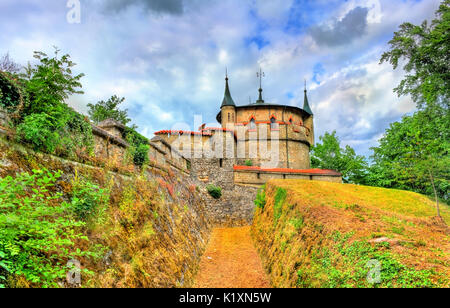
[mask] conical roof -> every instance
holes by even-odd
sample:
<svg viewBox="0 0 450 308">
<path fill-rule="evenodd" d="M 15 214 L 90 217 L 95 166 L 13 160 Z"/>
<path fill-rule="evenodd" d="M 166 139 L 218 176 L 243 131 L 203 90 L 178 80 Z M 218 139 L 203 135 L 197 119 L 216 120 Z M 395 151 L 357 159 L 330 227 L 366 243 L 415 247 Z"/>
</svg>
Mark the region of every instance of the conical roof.
<svg viewBox="0 0 450 308">
<path fill-rule="evenodd" d="M 226 78 L 226 85 L 224 97 L 221 108 L 222 107 L 229 106 L 236 106 L 235 102 L 234 101 L 231 96 L 229 88 L 228 80 L 229 80 L 227 76 Z"/>
</svg>

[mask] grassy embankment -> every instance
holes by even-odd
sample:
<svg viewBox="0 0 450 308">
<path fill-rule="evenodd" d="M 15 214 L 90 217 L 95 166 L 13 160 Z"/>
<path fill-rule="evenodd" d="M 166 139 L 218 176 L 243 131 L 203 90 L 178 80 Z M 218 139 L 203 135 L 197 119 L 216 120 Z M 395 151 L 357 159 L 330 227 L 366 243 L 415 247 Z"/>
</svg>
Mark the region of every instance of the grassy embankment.
<svg viewBox="0 0 450 308">
<path fill-rule="evenodd" d="M 436 210 L 432 201 L 425 196 L 411 192 L 370 187 L 322 182 L 293 180 L 275 180 L 269 182 L 264 190 L 259 193 L 257 200 L 257 208 L 252 233 L 272 283 L 276 287 L 448 287 L 450 274 L 449 243 L 449 229 L 445 223 L 435 217 Z M 441 216 L 448 225 L 450 221 L 450 211 L 447 205 L 441 203 Z M 368 282 L 367 277 L 376 278 L 377 262 L 380 266 L 381 282 L 373 284 Z"/>
</svg>

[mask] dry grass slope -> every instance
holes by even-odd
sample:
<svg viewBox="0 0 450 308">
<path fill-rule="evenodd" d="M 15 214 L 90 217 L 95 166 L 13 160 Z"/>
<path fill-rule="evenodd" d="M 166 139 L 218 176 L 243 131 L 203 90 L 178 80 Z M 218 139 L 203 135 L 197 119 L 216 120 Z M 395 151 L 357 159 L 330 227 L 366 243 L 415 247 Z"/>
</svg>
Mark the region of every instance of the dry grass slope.
<svg viewBox="0 0 450 308">
<path fill-rule="evenodd" d="M 275 180 L 267 183 L 265 201 L 257 208 L 252 233 L 274 287 L 436 287 L 449 286 L 449 229 L 445 223 L 435 217 L 434 203 L 425 196 L 410 192 L 369 187 L 322 182 L 291 180 L 285 181 Z M 381 284 L 371 284 L 366 280 L 371 268 L 366 266 L 372 258 L 381 262 Z M 450 212 L 448 206 L 442 204 L 441 209 L 443 220 L 450 223 Z"/>
</svg>

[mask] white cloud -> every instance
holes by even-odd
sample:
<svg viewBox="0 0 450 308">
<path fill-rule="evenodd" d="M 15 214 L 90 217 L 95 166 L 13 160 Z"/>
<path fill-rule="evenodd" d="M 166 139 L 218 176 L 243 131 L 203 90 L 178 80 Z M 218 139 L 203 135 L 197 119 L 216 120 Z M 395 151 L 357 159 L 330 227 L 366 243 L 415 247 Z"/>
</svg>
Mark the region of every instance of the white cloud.
<svg viewBox="0 0 450 308">
<path fill-rule="evenodd" d="M 303 80 L 307 78 L 311 105 L 316 117 L 317 136 L 326 131 L 336 130 L 344 144 L 354 145 L 357 151 L 367 154 L 369 146 L 374 146 L 389 123 L 414 110 L 414 106 L 408 97 L 399 98 L 391 91 L 402 78 L 402 71 L 393 72 L 389 64 L 378 65 L 379 59 L 393 33 L 402 22 L 420 23 L 423 19 L 432 18 L 440 0 L 404 1 L 379 0 L 317 1 L 302 3 L 299 14 L 292 17 L 291 7 L 296 1 L 279 0 L 275 1 L 185 1 L 157 2 L 158 6 L 148 5 L 148 1 L 132 0 L 136 5 L 128 6 L 122 1 L 115 1 L 120 9 L 105 15 L 104 0 L 82 1 L 82 24 L 70 25 L 65 22 L 66 6 L 60 1 L 25 0 L 20 3 L 13 0 L 3 0 L 0 4 L 0 53 L 10 52 L 11 56 L 23 64 L 32 58 L 32 50 L 52 51 L 51 45 L 57 45 L 77 63 L 76 72 L 83 72 L 87 75 L 83 80 L 85 95 L 71 97 L 69 104 L 86 113 L 86 104 L 110 97 L 115 94 L 126 97 L 125 105 L 141 132 L 150 137 L 153 131 L 172 127 L 175 122 L 184 121 L 192 123 L 194 114 L 202 114 L 205 122 L 213 122 L 223 97 L 225 66 L 229 71 L 232 96 L 238 104 L 247 104 L 250 96 L 254 102 L 257 95 L 258 81 L 255 73 L 261 65 L 268 76 L 263 80 L 265 101 L 303 106 Z M 359 14 L 354 21 L 365 29 L 350 40 L 341 35 L 338 45 L 319 43 L 310 30 L 316 27 L 335 26 L 358 7 L 367 9 L 367 15 Z M 314 83 L 315 69 L 319 63 L 323 69 L 318 84 Z M 297 31 L 287 31 L 287 21 L 297 23 Z M 351 20 L 340 27 L 340 35 L 352 24 Z"/>
</svg>

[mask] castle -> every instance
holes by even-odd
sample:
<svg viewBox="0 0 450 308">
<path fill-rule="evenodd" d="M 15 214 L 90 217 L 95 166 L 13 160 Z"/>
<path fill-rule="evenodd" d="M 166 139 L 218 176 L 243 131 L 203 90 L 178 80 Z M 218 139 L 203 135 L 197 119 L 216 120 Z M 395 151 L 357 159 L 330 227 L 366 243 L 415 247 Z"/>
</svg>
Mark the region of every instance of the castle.
<svg viewBox="0 0 450 308">
<path fill-rule="evenodd" d="M 331 170 L 310 169 L 310 149 L 314 142 L 314 116 L 309 104 L 306 86 L 304 93 L 304 104 L 302 108 L 265 102 L 261 85 L 259 89 L 259 97 L 256 102 L 244 105 L 237 105 L 231 96 L 228 74 L 225 81 L 225 92 L 219 113 L 216 118 L 221 127 L 200 127 L 198 131 L 163 130 L 156 132 L 152 142 L 169 145 L 180 152 L 191 161 L 191 176 L 197 177 L 201 182 L 216 184 L 222 187 L 231 189 L 234 184 L 256 186 L 260 186 L 270 179 L 296 179 L 319 180 L 337 182 L 342 182 L 341 174 Z"/>
</svg>

